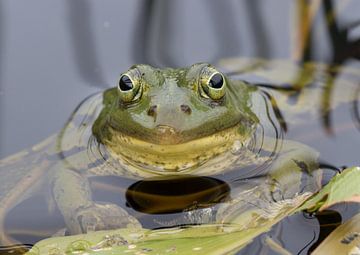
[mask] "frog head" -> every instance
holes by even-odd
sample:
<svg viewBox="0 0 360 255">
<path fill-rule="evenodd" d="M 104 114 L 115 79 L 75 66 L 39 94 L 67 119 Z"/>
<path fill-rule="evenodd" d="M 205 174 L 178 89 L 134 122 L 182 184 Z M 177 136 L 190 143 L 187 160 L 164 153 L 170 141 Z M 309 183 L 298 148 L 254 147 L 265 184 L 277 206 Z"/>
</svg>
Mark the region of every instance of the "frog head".
<svg viewBox="0 0 360 255">
<path fill-rule="evenodd" d="M 168 172 L 180 172 L 184 170 L 194 168 L 231 149 L 235 140 L 243 141 L 249 138 L 255 129 L 258 119 L 251 110 L 251 94 L 254 90 L 241 81 L 234 81 L 229 79 L 222 73 L 209 64 L 199 63 L 186 68 L 176 69 L 160 69 L 145 65 L 136 65 L 120 75 L 117 86 L 104 92 L 103 99 L 103 109 L 92 127 L 93 133 L 99 143 L 103 144 L 112 155 L 124 159 L 134 166 L 151 171 Z"/>
</svg>

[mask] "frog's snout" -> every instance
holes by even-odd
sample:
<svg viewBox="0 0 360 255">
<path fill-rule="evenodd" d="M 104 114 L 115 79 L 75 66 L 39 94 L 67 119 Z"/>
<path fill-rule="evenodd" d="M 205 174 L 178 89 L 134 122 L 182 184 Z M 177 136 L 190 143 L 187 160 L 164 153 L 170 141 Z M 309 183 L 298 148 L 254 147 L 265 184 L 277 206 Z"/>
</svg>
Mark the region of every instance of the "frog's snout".
<svg viewBox="0 0 360 255">
<path fill-rule="evenodd" d="M 177 111 L 171 110 L 169 111 L 174 113 L 176 112 L 179 112 L 184 113 L 188 115 L 190 115 L 192 111 L 190 106 L 186 104 L 181 104 L 180 106 L 179 104 Z M 147 112 L 148 116 L 150 116 L 156 118 L 159 109 L 158 105 L 154 105 L 150 106 Z"/>
<path fill-rule="evenodd" d="M 183 104 L 181 105 L 180 106 L 180 110 L 184 113 L 188 114 L 189 116 L 191 114 L 191 110 L 190 106 L 186 105 L 187 104 Z"/>
<path fill-rule="evenodd" d="M 182 133 L 190 119 L 192 110 L 188 104 L 182 103 L 177 104 L 173 103 L 164 105 L 158 104 L 154 104 L 149 107 L 147 112 L 148 116 L 153 117 L 153 126 L 157 143 L 162 144 L 173 144 L 180 143 L 184 138 Z"/>
<path fill-rule="evenodd" d="M 154 105 L 150 106 L 147 112 L 148 116 L 150 116 L 156 118 L 157 114 L 157 109 L 158 109 L 157 105 Z"/>
</svg>

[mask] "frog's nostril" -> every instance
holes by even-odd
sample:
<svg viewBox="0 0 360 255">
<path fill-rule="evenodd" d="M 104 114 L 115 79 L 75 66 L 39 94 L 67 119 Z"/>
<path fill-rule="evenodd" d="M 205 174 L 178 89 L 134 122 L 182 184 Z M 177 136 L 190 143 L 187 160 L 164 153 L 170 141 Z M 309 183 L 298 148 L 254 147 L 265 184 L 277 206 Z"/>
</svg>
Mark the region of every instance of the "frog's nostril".
<svg viewBox="0 0 360 255">
<path fill-rule="evenodd" d="M 180 107 L 181 111 L 187 114 L 191 114 L 191 108 L 187 105 L 181 105 Z"/>
<path fill-rule="evenodd" d="M 149 116 L 156 117 L 157 109 L 157 105 L 152 105 L 154 106 L 150 106 L 150 108 L 149 108 L 147 113 Z"/>
</svg>

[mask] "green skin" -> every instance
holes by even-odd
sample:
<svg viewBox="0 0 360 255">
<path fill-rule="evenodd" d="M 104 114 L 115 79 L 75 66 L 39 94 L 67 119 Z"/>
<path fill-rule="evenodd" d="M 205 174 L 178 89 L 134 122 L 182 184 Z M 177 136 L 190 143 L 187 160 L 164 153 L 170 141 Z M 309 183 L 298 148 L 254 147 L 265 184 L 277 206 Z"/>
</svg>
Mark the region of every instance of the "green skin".
<svg viewBox="0 0 360 255">
<path fill-rule="evenodd" d="M 319 188 L 318 179 L 311 176 L 318 167 L 317 159 L 318 153 L 303 144 L 285 140 L 278 142 L 275 138 L 266 137 L 262 142 L 262 151 L 275 152 L 277 156 L 261 157 L 248 148 L 260 123 L 267 128 L 258 112 L 264 112 L 260 90 L 241 81 L 230 80 L 209 64 L 196 64 L 190 67 L 181 69 L 158 69 L 145 65 L 134 66 L 124 74 L 131 79 L 133 87 L 130 91 L 124 91 L 117 87 L 106 90 L 101 96 L 97 95 L 86 100 L 74 113 L 56 140 L 55 153 L 61 157 L 45 166 L 40 175 L 48 178 L 39 178 L 30 185 L 31 189 L 46 184 L 50 190 L 49 199 L 55 202 L 63 215 L 69 232 L 75 234 L 96 230 L 126 227 L 140 227 L 140 223 L 119 206 L 113 204 L 97 203 L 92 200 L 88 176 L 114 175 L 137 179 L 154 178 L 168 176 L 172 178 L 183 174 L 200 175 L 211 175 L 225 173 L 246 165 L 268 163 L 266 171 L 268 181 L 263 183 L 260 190 L 264 194 L 250 194 L 248 201 L 255 201 L 266 193 L 265 198 L 280 189 L 282 199 L 298 196 L 302 175 L 308 176 L 307 191 L 314 192 Z M 48 162 L 48 158 L 41 156 L 49 153 L 53 139 L 49 143 L 15 157 L 0 161 L 0 175 L 13 168 L 23 169 L 24 174 L 39 166 L 39 162 Z M 133 157 L 126 154 L 117 141 L 134 141 L 147 144 L 146 152 L 139 152 L 141 147 L 132 147 L 127 150 Z M 213 88 L 208 84 L 214 74 L 222 74 L 223 83 L 221 88 Z M 7 203 L 3 211 L 8 211 L 23 200 L 25 196 L 14 195 L 15 199 Z M 259 208 L 250 208 L 247 202 L 238 202 L 235 208 L 245 210 L 245 215 L 250 215 L 250 210 L 259 210 Z M 8 187 L 0 190 L 0 202 L 5 201 L 14 191 Z M 5 176 L 12 187 L 19 187 L 23 180 L 19 177 Z M 231 220 L 230 210 L 219 210 L 218 221 Z M 36 165 L 27 164 L 37 158 Z M 242 153 L 233 153 L 234 148 Z M 162 152 L 151 150 L 156 147 Z"/>
</svg>

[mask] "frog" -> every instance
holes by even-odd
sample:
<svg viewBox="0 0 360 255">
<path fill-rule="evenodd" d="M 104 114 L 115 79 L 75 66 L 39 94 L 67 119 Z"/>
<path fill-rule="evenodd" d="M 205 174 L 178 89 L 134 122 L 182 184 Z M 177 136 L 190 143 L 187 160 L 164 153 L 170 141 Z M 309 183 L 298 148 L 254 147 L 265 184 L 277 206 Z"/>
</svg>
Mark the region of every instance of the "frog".
<svg viewBox="0 0 360 255">
<path fill-rule="evenodd" d="M 217 210 L 216 222 L 231 221 L 231 208 L 249 212 L 249 205 L 259 208 L 308 192 L 314 193 L 321 188 L 321 168 L 319 164 L 319 153 L 305 144 L 290 140 L 283 139 L 281 130 L 286 129 L 271 93 L 243 80 L 232 79 L 215 67 L 207 63 L 197 63 L 185 68 L 157 68 L 144 64 L 135 65 L 121 74 L 115 87 L 87 97 L 75 110 L 61 131 L 30 149 L 8 157 L 0 161 L 0 202 L 1 230 L 5 215 L 14 207 L 42 188 L 50 206 L 57 207 L 63 216 L 68 233 L 72 235 L 105 229 L 126 228 L 140 228 L 141 224 L 134 216 L 130 215 L 120 205 L 103 202 L 93 201 L 89 180 L 90 176 L 120 176 L 136 180 L 179 178 L 186 175 L 197 176 L 214 176 L 228 180 L 247 180 L 258 177 L 248 188 L 245 199 L 235 200 L 237 205 Z M 1 239 L 4 243 L 8 237 L 2 232 Z M 201 223 L 201 217 L 195 217 L 195 223 Z M 236 194 L 236 187 L 232 193 Z"/>
</svg>

